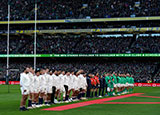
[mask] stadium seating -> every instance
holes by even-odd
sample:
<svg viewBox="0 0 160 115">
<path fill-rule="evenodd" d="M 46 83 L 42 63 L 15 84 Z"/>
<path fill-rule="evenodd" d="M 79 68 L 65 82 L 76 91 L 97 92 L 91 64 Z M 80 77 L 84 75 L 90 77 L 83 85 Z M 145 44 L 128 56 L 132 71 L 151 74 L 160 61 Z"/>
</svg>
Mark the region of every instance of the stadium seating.
<svg viewBox="0 0 160 115">
<path fill-rule="evenodd" d="M 156 61 L 149 61 L 141 62 L 136 60 L 134 61 L 111 61 L 113 60 L 108 61 L 101 59 L 97 59 L 91 60 L 90 58 L 90 61 L 86 59 L 86 60 L 81 59 L 77 61 L 77 60 L 66 59 L 62 61 L 63 60 L 49 60 L 44 59 L 37 61 L 37 68 L 49 68 L 53 70 L 59 70 L 72 71 L 76 71 L 80 69 L 84 69 L 86 73 L 87 72 L 91 72 L 94 73 L 98 72 L 102 74 L 105 72 L 110 72 L 110 73 L 114 72 L 123 73 L 129 73 L 134 75 L 135 81 L 136 82 L 147 82 L 147 80 L 150 80 L 156 70 L 156 69 L 158 66 L 158 62 Z M 19 59 L 10 62 L 10 68 L 19 69 L 19 71 L 14 71 L 10 72 L 10 80 L 19 80 L 19 75 L 20 73 L 23 69 L 24 68 L 28 66 L 33 66 L 33 61 L 32 59 L 28 60 L 17 60 Z M 6 65 L 5 61 L 0 61 L 0 67 L 4 68 L 2 69 L 4 70 L 0 71 L 0 77 L 1 79 L 5 77 L 6 73 Z M 158 74 L 157 77 L 154 79 L 156 80 L 155 82 L 160 82 L 160 81 L 158 81 L 159 77 Z"/>
<path fill-rule="evenodd" d="M 37 53 L 40 54 L 63 54 L 67 53 L 68 54 L 96 54 L 117 53 L 160 53 L 160 37 L 136 37 L 138 38 L 130 37 L 126 37 L 114 38 L 116 37 L 104 38 L 98 37 L 97 35 L 93 36 L 89 35 L 81 36 L 77 35 L 73 35 L 67 34 L 69 35 L 56 35 L 58 36 L 52 35 L 42 35 L 37 37 Z M 34 48 L 33 43 L 34 41 L 33 36 L 23 36 L 19 37 L 15 36 L 11 36 L 10 39 L 10 54 L 34 54 L 33 50 Z M 0 44 L 2 44 L 0 48 L 0 53 L 2 54 L 6 54 L 7 43 L 6 38 L 7 37 L 1 36 L 0 40 Z"/>
<path fill-rule="evenodd" d="M 69 0 L 71 1 L 63 0 L 37 0 L 38 2 L 38 19 L 72 19 L 93 18 L 100 18 L 121 17 L 126 17 L 153 16 L 159 16 L 160 14 L 160 1 L 158 0 L 140 0 L 137 2 L 130 0 L 125 1 L 121 0 L 114 1 L 112 0 L 85 0 Z M 34 18 L 34 1 L 32 0 L 12 0 L 10 1 L 11 9 L 11 20 L 33 20 Z M 7 10 L 8 8 L 6 0 L 1 0 L 0 6 L 4 6 L 0 8 L 0 20 L 7 20 Z"/>
</svg>

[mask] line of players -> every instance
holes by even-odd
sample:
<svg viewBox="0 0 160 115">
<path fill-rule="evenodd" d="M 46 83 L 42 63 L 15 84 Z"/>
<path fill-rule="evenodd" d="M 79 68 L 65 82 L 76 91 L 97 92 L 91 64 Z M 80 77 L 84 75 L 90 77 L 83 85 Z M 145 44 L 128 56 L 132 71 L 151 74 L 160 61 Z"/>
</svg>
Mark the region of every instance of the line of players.
<svg viewBox="0 0 160 115">
<path fill-rule="evenodd" d="M 38 69 L 34 71 L 31 66 L 30 68 L 26 68 L 20 75 L 20 86 L 22 97 L 20 105 L 20 109 L 21 111 L 25 111 L 29 109 L 38 108 L 44 106 L 49 106 L 52 104 L 54 104 L 66 102 L 66 103 L 95 97 L 112 96 L 124 94 L 128 93 L 132 93 L 134 86 L 134 79 L 132 75 L 126 74 L 118 74 L 114 72 L 111 74 L 107 73 L 103 73 L 101 76 L 99 73 L 95 74 L 95 75 L 91 73 L 85 74 L 83 70 L 76 71 L 74 72 L 56 71 L 56 70 L 52 71 L 48 69 Z M 28 99 L 28 108 L 25 107 L 27 99 Z M 28 98 L 29 95 L 29 100 Z"/>
</svg>

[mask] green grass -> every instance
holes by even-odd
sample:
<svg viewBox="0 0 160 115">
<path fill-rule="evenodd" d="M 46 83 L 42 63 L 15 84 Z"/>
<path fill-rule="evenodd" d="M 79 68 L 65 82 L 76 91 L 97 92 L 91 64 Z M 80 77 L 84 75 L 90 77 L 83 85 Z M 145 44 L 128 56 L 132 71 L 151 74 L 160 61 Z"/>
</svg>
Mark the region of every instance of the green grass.
<svg viewBox="0 0 160 115">
<path fill-rule="evenodd" d="M 10 85 L 10 93 L 8 93 L 8 87 L 5 85 L 0 85 L 0 115 L 159 115 L 160 113 L 160 105 L 157 104 L 153 105 L 155 104 L 148 105 L 150 104 L 143 104 L 137 105 L 139 104 L 134 105 L 120 104 L 115 105 L 100 104 L 96 104 L 88 106 L 78 108 L 64 111 L 57 112 L 53 111 L 44 111 L 40 110 L 41 108 L 28 111 L 24 112 L 20 112 L 19 109 L 20 98 L 21 98 L 19 87 L 18 85 Z M 160 88 L 156 87 L 155 88 L 151 87 L 137 87 L 134 89 L 134 93 L 146 93 L 143 95 L 154 96 L 160 96 Z M 130 97 L 128 98 L 111 101 L 114 102 L 160 102 L 160 99 L 141 97 Z M 57 105 L 52 105 L 55 106 L 66 105 L 64 104 L 61 104 Z"/>
</svg>

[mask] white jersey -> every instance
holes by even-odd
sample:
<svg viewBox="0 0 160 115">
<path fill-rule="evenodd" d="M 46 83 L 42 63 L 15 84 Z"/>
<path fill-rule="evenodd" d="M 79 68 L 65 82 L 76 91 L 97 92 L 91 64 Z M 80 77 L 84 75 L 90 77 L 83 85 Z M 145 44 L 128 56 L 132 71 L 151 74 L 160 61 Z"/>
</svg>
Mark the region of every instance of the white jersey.
<svg viewBox="0 0 160 115">
<path fill-rule="evenodd" d="M 46 94 L 49 93 L 51 94 L 52 92 L 53 81 L 53 77 L 51 75 L 47 74 L 45 74 L 45 80 L 46 78 L 45 82 L 46 80 L 45 84 L 46 82 L 45 86 L 46 88 L 45 87 L 45 92 Z"/>
<path fill-rule="evenodd" d="M 38 91 L 39 93 L 40 87 L 40 77 L 39 76 L 35 76 L 34 83 L 34 90 Z"/>
<path fill-rule="evenodd" d="M 53 79 L 52 75 L 47 74 L 46 77 L 47 81 L 46 79 L 46 86 L 51 87 L 53 86 Z"/>
<path fill-rule="evenodd" d="M 64 75 L 60 74 L 58 77 L 60 78 L 58 78 L 59 80 L 59 85 L 58 86 L 63 93 L 65 91 L 64 86 Z"/>
<path fill-rule="evenodd" d="M 64 85 L 70 86 L 69 85 L 70 76 L 65 75 L 63 76 L 64 78 Z"/>
<path fill-rule="evenodd" d="M 71 73 L 68 77 L 68 85 L 69 89 L 74 89 L 73 84 L 73 79 L 74 79 L 72 74 Z"/>
<path fill-rule="evenodd" d="M 77 87 L 78 82 L 78 78 L 74 75 L 71 75 L 72 79 L 72 86 L 73 88 Z"/>
<path fill-rule="evenodd" d="M 82 82 L 83 83 L 82 86 L 84 88 L 86 88 L 88 84 L 87 85 L 87 81 L 86 77 L 83 77 Z"/>
<path fill-rule="evenodd" d="M 81 73 L 78 77 L 79 84 L 79 88 L 82 88 L 83 86 L 84 77 Z"/>
<path fill-rule="evenodd" d="M 59 82 L 61 86 L 64 86 L 64 76 L 65 75 L 61 74 L 57 77 L 59 77 Z"/>
<path fill-rule="evenodd" d="M 49 78 L 50 80 L 50 75 L 46 73 L 45 73 L 43 77 L 44 79 L 44 80 L 43 84 L 44 82 L 43 86 L 46 88 L 50 86 L 50 82 Z M 52 78 L 51 81 L 52 83 Z"/>
<path fill-rule="evenodd" d="M 29 73 L 28 76 L 29 74 L 30 84 L 30 93 L 35 92 L 33 91 L 34 87 L 34 83 L 35 77 L 30 71 Z"/>
<path fill-rule="evenodd" d="M 68 76 L 66 76 L 65 83 L 66 81 L 66 85 L 67 85 L 69 90 L 74 89 L 73 84 L 73 78 L 71 74 Z"/>
<path fill-rule="evenodd" d="M 60 87 L 58 87 L 60 83 L 59 78 L 57 75 L 53 74 L 52 77 L 53 80 L 52 85 L 56 87 L 58 89 Z"/>
<path fill-rule="evenodd" d="M 80 86 L 79 85 L 79 78 L 77 76 L 73 75 L 74 79 L 73 82 L 74 80 L 74 88 L 75 90 L 79 90 Z"/>
<path fill-rule="evenodd" d="M 40 82 L 41 87 L 45 86 L 46 81 L 45 74 L 39 76 Z"/>
<path fill-rule="evenodd" d="M 30 79 L 30 83 L 32 86 L 34 82 L 34 78 L 35 78 L 33 74 L 30 72 L 29 71 L 28 75 Z"/>
<path fill-rule="evenodd" d="M 20 86 L 24 88 L 23 89 L 27 90 L 28 89 L 29 91 L 30 85 L 30 80 L 29 75 L 25 73 L 21 73 L 20 76 Z"/>
</svg>

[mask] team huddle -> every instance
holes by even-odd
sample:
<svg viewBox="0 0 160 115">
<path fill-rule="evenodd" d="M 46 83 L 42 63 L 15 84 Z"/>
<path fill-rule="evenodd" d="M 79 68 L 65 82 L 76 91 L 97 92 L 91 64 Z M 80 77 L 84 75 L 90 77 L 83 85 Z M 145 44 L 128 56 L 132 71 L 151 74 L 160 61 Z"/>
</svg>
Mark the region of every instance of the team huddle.
<svg viewBox="0 0 160 115">
<path fill-rule="evenodd" d="M 97 73 L 87 73 L 87 74 L 82 70 L 74 71 L 70 72 L 53 70 L 45 69 L 37 69 L 35 70 L 31 67 L 24 69 L 24 71 L 20 75 L 20 87 L 22 95 L 22 99 L 20 105 L 20 109 L 21 111 L 25 111 L 29 109 L 38 108 L 44 106 L 49 106 L 53 104 L 62 103 L 67 103 L 95 97 L 113 96 L 125 94 L 130 93 L 132 93 L 134 86 L 134 80 L 133 75 L 128 74 L 118 74 L 114 72 L 112 73 L 105 73 L 101 74 Z M 28 98 L 28 107 L 26 109 L 26 102 Z"/>
</svg>

